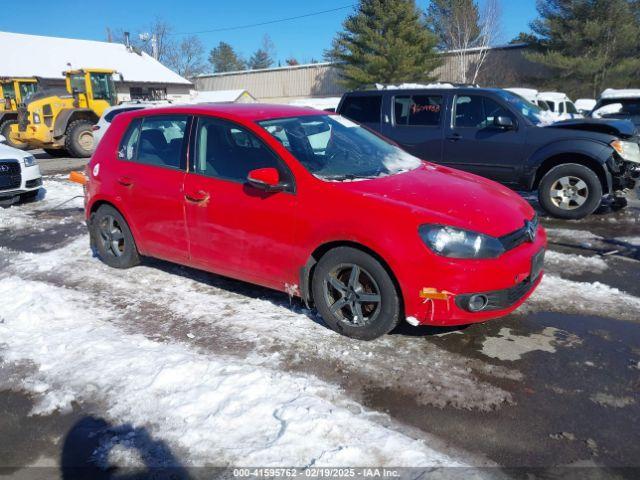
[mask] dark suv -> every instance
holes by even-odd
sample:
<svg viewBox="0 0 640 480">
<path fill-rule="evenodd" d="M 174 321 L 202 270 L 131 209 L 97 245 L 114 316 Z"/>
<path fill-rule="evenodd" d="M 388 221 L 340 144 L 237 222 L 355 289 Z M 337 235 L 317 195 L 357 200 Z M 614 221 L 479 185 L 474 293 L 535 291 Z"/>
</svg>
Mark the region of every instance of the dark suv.
<svg viewBox="0 0 640 480">
<path fill-rule="evenodd" d="M 575 219 L 589 215 L 599 207 L 604 197 L 614 200 L 616 205 L 625 205 L 624 191 L 634 188 L 640 173 L 640 151 L 636 129 L 632 123 L 622 120 L 579 119 L 552 123 L 547 114 L 518 95 L 503 90 L 468 87 L 448 88 L 392 89 L 347 92 L 342 98 L 337 112 L 374 130 L 393 140 L 409 153 L 430 161 L 480 175 L 502 183 L 516 190 L 532 191 L 537 189 L 541 206 L 551 215 L 562 218 Z"/>
</svg>

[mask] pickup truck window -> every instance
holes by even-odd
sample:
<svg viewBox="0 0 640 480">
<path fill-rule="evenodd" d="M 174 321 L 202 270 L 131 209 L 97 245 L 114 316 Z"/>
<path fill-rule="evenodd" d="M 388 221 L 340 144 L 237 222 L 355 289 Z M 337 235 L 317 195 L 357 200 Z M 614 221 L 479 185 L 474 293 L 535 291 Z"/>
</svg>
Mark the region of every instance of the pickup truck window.
<svg viewBox="0 0 640 480">
<path fill-rule="evenodd" d="M 368 95 L 366 96 L 350 96 L 345 99 L 341 109 L 341 114 L 350 119 L 360 123 L 379 123 L 381 115 L 382 97 L 381 95 Z"/>
<path fill-rule="evenodd" d="M 405 126 L 439 126 L 441 121 L 442 103 L 442 96 L 428 95 L 417 95 L 407 96 L 396 96 L 394 99 L 394 119 L 396 125 Z"/>
<path fill-rule="evenodd" d="M 456 98 L 455 106 L 454 123 L 454 127 L 471 128 L 484 128 L 493 125 L 495 117 L 502 116 L 510 117 L 515 123 L 516 121 L 511 112 L 493 100 L 487 97 L 474 95 L 461 95 Z"/>
</svg>

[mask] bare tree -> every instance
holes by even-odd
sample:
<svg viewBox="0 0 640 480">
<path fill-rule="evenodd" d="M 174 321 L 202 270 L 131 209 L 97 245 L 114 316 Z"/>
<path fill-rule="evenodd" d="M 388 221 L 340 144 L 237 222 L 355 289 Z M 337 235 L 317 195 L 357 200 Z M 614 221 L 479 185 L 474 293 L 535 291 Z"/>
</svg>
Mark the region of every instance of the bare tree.
<svg viewBox="0 0 640 480">
<path fill-rule="evenodd" d="M 490 47 L 501 35 L 500 19 L 501 15 L 499 0 L 486 0 L 484 7 L 481 12 L 475 0 L 432 0 L 427 10 L 427 24 L 429 28 L 438 38 L 439 46 L 442 50 L 448 51 L 450 56 L 454 59 L 456 74 L 451 80 L 463 83 L 475 83 L 484 64 Z"/>
<path fill-rule="evenodd" d="M 171 47 L 166 56 L 165 65 L 173 70 L 180 75 L 187 78 L 193 77 L 204 72 L 206 68 L 202 58 L 205 50 L 202 42 L 199 37 L 192 35 L 184 38 L 180 43 Z"/>
</svg>

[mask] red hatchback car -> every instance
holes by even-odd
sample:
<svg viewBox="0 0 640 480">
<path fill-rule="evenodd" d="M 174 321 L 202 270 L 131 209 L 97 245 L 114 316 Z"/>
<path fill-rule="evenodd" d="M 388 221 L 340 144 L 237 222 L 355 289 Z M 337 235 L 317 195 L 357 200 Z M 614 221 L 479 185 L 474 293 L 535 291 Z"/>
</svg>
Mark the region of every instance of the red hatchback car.
<svg viewBox="0 0 640 480">
<path fill-rule="evenodd" d="M 531 293 L 541 279 L 546 236 L 529 204 L 505 187 L 476 176 L 418 160 L 380 136 L 340 116 L 311 109 L 271 105 L 237 104 L 166 107 L 125 113 L 117 116 L 101 141 L 87 169 L 86 214 L 93 244 L 103 262 L 120 269 L 136 265 L 143 254 L 262 285 L 294 295 L 313 305 L 333 330 L 358 339 L 373 339 L 390 331 L 405 317 L 410 324 L 451 325 L 468 324 L 502 316 L 516 309 Z"/>
</svg>

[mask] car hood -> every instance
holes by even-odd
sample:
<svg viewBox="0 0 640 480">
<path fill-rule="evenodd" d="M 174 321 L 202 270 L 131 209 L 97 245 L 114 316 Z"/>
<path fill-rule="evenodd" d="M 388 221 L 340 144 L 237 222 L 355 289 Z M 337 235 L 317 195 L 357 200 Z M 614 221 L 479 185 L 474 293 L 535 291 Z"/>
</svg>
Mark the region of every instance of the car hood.
<svg viewBox="0 0 640 480">
<path fill-rule="evenodd" d="M 9 146 L 3 143 L 0 143 L 0 159 L 22 159 L 30 154 L 25 152 Z"/>
<path fill-rule="evenodd" d="M 494 236 L 501 236 L 521 228 L 526 220 L 530 219 L 535 215 L 532 207 L 516 193 L 497 183 L 475 175 L 425 162 L 422 166 L 412 171 L 375 179 L 349 182 L 341 182 L 340 186 L 355 193 L 376 198 L 382 201 L 400 204 L 404 207 L 412 209 L 421 221 L 446 224 L 479 232 Z"/>
<path fill-rule="evenodd" d="M 636 127 L 631 121 L 620 119 L 603 119 L 586 118 L 582 119 L 577 119 L 561 121 L 545 126 L 544 128 L 560 128 L 587 131 L 606 134 L 622 138 L 628 138 L 633 137 L 637 134 Z"/>
</svg>

